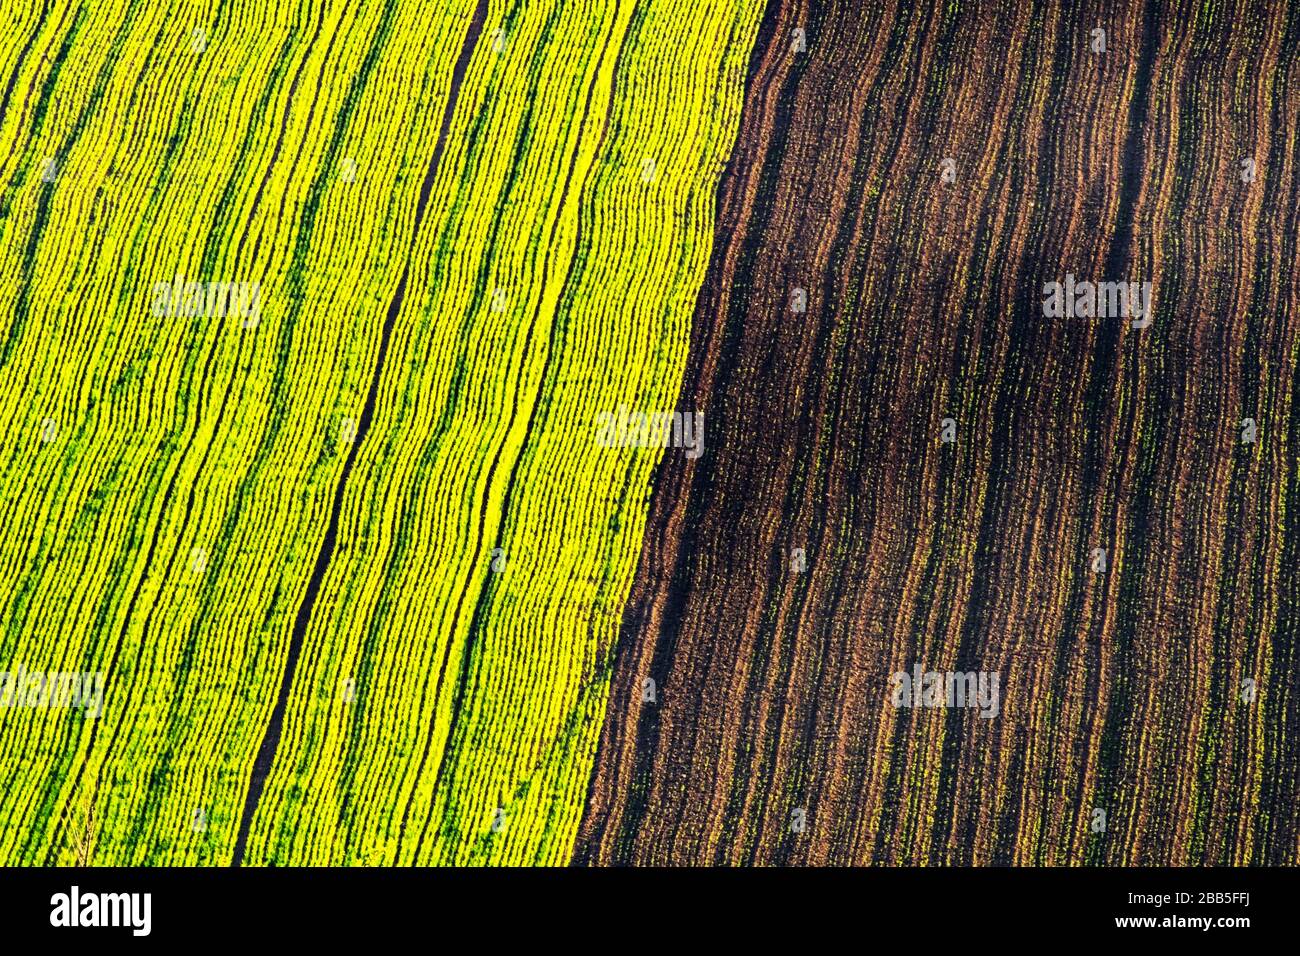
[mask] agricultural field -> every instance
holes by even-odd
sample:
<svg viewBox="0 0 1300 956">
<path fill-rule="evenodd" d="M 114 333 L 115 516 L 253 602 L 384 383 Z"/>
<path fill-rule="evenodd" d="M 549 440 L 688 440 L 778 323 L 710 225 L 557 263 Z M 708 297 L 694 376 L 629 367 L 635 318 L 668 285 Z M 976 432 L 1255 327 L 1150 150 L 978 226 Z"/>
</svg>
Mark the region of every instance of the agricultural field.
<svg viewBox="0 0 1300 956">
<path fill-rule="evenodd" d="M 372 0 L 19 2 L 0 15 L 0 866 L 853 865 L 1182 866 L 1300 864 L 1300 5 L 1287 3 L 809 0 Z"/>
<path fill-rule="evenodd" d="M 655 458 L 635 448 L 598 449 L 587 436 L 595 409 L 671 405 L 684 368 L 691 314 L 714 234 L 716 184 L 737 132 L 747 58 L 762 10 L 757 3 L 394 3 L 6 5 L 0 50 L 0 314 L 0 422 L 0 667 L 15 675 L 86 675 L 77 700 L 0 709 L 0 864 L 337 864 L 565 862 L 574 842 L 605 708 L 609 657 L 636 560 Z"/>
<path fill-rule="evenodd" d="M 681 405 L 708 410 L 709 450 L 699 461 L 664 458 L 630 605 L 578 859 L 600 864 L 1232 865 L 1300 863 L 1300 407 L 1300 249 L 1300 7 L 1295 4 L 806 3 L 770 3 L 747 87 L 738 157 L 721 185 L 718 245 L 697 306 Z M 1131 314 L 1102 314 L 1102 282 L 1137 287 Z M 664 689 L 650 705 L 639 691 L 647 676 Z"/>
</svg>

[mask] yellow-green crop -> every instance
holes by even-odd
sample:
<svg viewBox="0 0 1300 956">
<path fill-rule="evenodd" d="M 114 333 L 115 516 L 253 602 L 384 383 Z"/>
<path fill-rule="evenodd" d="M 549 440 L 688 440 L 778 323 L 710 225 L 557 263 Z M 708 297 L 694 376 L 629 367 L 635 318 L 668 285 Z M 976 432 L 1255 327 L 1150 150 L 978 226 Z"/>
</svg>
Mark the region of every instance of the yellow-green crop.
<svg viewBox="0 0 1300 956">
<path fill-rule="evenodd" d="M 0 707 L 0 863 L 561 863 L 571 852 L 604 712 L 613 639 L 637 559 L 655 453 L 596 445 L 594 417 L 617 406 L 673 408 L 714 227 L 717 182 L 736 134 L 747 59 L 762 8 L 755 0 L 561 3 L 155 3 L 5 7 L 0 40 L 0 642 L 0 670 L 102 676 L 101 709 L 57 704 Z"/>
</svg>

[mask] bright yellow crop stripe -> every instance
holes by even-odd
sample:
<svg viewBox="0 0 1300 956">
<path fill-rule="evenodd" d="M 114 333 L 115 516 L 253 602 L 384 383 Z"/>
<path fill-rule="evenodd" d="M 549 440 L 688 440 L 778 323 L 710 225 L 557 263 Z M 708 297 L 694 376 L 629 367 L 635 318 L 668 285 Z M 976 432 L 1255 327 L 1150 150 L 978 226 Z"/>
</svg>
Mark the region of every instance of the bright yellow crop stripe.
<svg viewBox="0 0 1300 956">
<path fill-rule="evenodd" d="M 80 8 L 4 12 L 0 84 L 16 79 L 0 110 L 0 594 L 0 671 L 104 675 L 102 715 L 77 706 L 0 706 L 0 863 L 228 863 L 232 855 L 254 763 L 281 689 L 292 634 L 342 486 L 337 528 L 307 623 L 272 765 L 249 829 L 244 863 L 566 862 L 572 847 L 605 708 L 609 656 L 637 557 L 656 450 L 599 448 L 594 416 L 617 407 L 672 410 L 684 365 L 690 318 L 712 243 L 717 177 L 736 136 L 745 70 L 761 2 L 487 3 L 478 24 L 473 4 L 236 3 L 225 7 L 122 0 Z M 175 280 L 257 284 L 257 309 L 157 315 L 157 285 Z M 456 100 L 417 229 L 417 210 L 452 96 Z M 396 300 L 390 336 L 377 380 L 384 320 Z M 353 447 L 373 381 L 373 420 Z M 464 74 L 453 95 L 454 66 L 467 48 Z"/>
</svg>

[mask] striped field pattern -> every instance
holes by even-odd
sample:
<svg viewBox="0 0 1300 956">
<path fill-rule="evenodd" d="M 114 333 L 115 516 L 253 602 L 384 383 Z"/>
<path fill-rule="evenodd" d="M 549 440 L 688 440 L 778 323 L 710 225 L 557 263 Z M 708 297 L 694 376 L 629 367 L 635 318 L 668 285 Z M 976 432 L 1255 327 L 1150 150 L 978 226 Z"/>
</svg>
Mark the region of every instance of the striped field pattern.
<svg viewBox="0 0 1300 956">
<path fill-rule="evenodd" d="M 0 713 L 0 863 L 257 863 L 564 862 L 571 853 L 605 706 L 609 656 L 639 548 L 654 457 L 637 449 L 597 449 L 588 438 L 594 410 L 623 404 L 672 405 L 684 367 L 690 318 L 714 231 L 716 185 L 737 130 L 746 61 L 762 11 L 757 2 L 424 3 L 124 3 L 6 5 L 0 43 L 0 413 L 6 438 L 0 458 L 0 669 L 104 674 L 103 711 L 11 706 Z M 189 282 L 257 285 L 257 309 L 222 309 L 190 295 Z M 157 293 L 180 277 L 180 296 Z"/>
<path fill-rule="evenodd" d="M 1298 864 L 1300 853 L 1300 4 L 1211 0 L 826 0 L 366 0 L 18 1 L 0 16 L 0 865 Z M 1151 290 L 1143 317 L 1049 310 L 1048 289 L 1078 280 Z M 702 445 L 611 440 L 600 423 L 613 413 L 695 414 Z M 997 681 L 983 710 L 896 690 L 901 677 L 931 672 Z"/>
<path fill-rule="evenodd" d="M 1300 494 L 1297 360 L 1300 356 L 1300 6 L 1180 2 L 1089 4 L 773 1 L 759 33 L 733 165 L 721 186 L 718 240 L 697 309 L 681 406 L 705 409 L 711 436 L 706 456 L 665 459 L 621 641 L 609 713 L 577 858 L 591 863 L 1234 864 L 1300 862 Z M 1045 318 L 1043 286 L 1070 276 L 1153 283 L 1153 321 L 1142 329 L 1120 318 Z M 922 671 L 998 674 L 1002 705 L 993 720 L 969 711 L 894 706 L 892 675 Z M 660 689 L 653 704 L 640 692 L 646 678 Z"/>
</svg>

